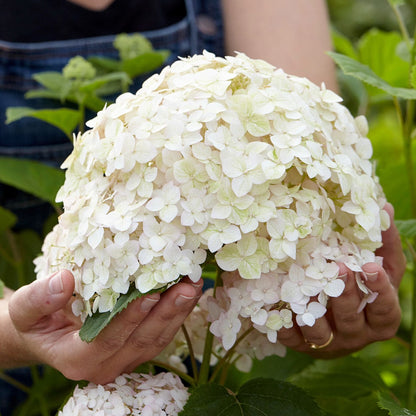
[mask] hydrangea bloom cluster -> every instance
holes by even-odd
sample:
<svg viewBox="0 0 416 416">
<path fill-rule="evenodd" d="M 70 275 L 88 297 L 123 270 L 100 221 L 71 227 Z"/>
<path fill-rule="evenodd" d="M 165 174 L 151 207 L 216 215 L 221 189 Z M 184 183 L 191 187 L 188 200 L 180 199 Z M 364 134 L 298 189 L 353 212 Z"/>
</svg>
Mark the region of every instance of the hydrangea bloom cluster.
<svg viewBox="0 0 416 416">
<path fill-rule="evenodd" d="M 85 388 L 76 387 L 71 397 L 57 416 L 125 416 L 129 415 L 136 416 L 176 416 L 183 408 L 189 396 L 188 391 L 179 378 L 171 373 L 161 373 L 154 375 L 133 373 L 120 375 L 113 383 L 102 385 L 96 385 L 90 382 Z"/>
<path fill-rule="evenodd" d="M 91 313 L 111 311 L 118 297 L 133 285 L 142 293 L 166 287 L 185 275 L 197 281 L 208 253 L 212 253 L 218 266 L 224 271 L 234 272 L 210 307 L 211 331 L 221 339 L 225 350 L 231 347 L 245 318 L 273 343 L 279 327 L 291 325 L 293 315 L 300 325 L 311 325 L 324 314 L 327 298 L 339 296 L 344 288 L 336 262 L 345 262 L 352 270 L 359 271 L 365 262 L 377 260 L 372 252 L 381 245 L 381 231 L 388 228 L 389 218 L 383 208 L 385 201 L 370 161 L 372 150 L 364 117 L 354 119 L 336 94 L 305 79 L 291 76 L 261 60 L 253 60 L 242 54 L 232 57 L 220 58 L 206 52 L 176 62 L 148 80 L 136 94 L 125 93 L 87 124 L 92 128 L 76 139 L 73 152 L 62 166 L 67 169 L 66 180 L 57 197 L 64 205 L 64 212 L 55 228 L 45 239 L 42 256 L 36 260 L 38 277 L 42 278 L 61 268 L 71 269 L 76 279 L 77 299 L 74 303 L 74 312 L 84 317 Z M 359 280 L 368 301 L 373 296 Z"/>
<path fill-rule="evenodd" d="M 235 287 L 229 286 L 230 281 L 252 283 L 260 280 L 242 280 L 237 273 L 226 272 L 221 275 L 225 286 L 216 289 L 215 298 L 213 294 L 213 289 L 209 289 L 204 292 L 198 304 L 187 318 L 184 325 L 192 343 L 192 353 L 196 360 L 202 362 L 205 344 L 207 322 L 212 322 L 210 329 L 215 336 L 213 342 L 210 359 L 210 365 L 215 366 L 222 357 L 231 353 L 229 359 L 240 371 L 247 372 L 251 369 L 253 358 L 260 360 L 271 355 L 285 356 L 286 348 L 274 338 L 270 341 L 267 336 L 262 336 L 258 331 L 266 333 L 271 330 L 252 323 L 251 318 L 244 318 L 232 304 L 233 302 L 228 294 L 228 287 L 231 293 L 235 292 Z M 178 331 L 171 343 L 160 353 L 156 360 L 187 374 L 188 369 L 183 363 L 191 352 L 186 338 L 183 331 Z M 292 315 L 291 311 L 280 308 L 271 312 L 268 324 L 275 332 L 278 327 L 292 327 Z M 247 308 L 252 302 L 244 302 Z"/>
</svg>

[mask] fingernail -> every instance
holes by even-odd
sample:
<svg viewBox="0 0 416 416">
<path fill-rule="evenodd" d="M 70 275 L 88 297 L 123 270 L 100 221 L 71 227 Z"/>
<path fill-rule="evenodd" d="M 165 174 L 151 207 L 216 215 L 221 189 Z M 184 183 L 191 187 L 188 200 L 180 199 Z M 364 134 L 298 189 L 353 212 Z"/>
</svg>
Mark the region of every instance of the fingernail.
<svg viewBox="0 0 416 416">
<path fill-rule="evenodd" d="M 368 280 L 368 281 L 373 282 L 375 282 L 377 279 L 378 273 L 376 272 L 374 273 L 367 273 L 365 274 Z"/>
<path fill-rule="evenodd" d="M 58 294 L 63 293 L 64 289 L 62 278 L 62 272 L 60 271 L 51 276 L 51 277 L 49 281 L 49 292 L 52 294 Z"/>
<path fill-rule="evenodd" d="M 153 307 L 157 303 L 159 299 L 151 298 L 147 297 L 142 300 L 140 307 L 141 311 L 146 312 L 150 311 Z"/>
<path fill-rule="evenodd" d="M 175 300 L 175 305 L 178 306 L 183 306 L 190 302 L 191 300 L 195 299 L 195 297 L 191 297 L 182 295 L 179 295 Z"/>
</svg>

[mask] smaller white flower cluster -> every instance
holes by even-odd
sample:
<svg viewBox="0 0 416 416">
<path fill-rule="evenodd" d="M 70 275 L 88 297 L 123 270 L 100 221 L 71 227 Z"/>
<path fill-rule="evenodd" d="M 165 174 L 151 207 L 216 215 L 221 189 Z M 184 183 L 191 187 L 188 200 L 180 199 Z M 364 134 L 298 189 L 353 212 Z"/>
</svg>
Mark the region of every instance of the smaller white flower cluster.
<svg viewBox="0 0 416 416">
<path fill-rule="evenodd" d="M 136 416 L 176 416 L 183 408 L 189 396 L 187 389 L 182 383 L 179 377 L 171 373 L 161 373 L 154 375 L 132 373 L 120 375 L 112 384 L 100 385 L 90 383 L 84 388 L 76 387 L 73 394 L 58 414 L 58 416 L 125 416 L 129 415 Z"/>
<path fill-rule="evenodd" d="M 270 310 L 269 317 L 267 324 L 270 328 L 264 329 L 260 326 L 254 325 L 257 331 L 253 331 L 253 324 L 251 319 L 246 317 L 251 313 L 255 314 L 254 302 L 250 299 L 251 295 L 257 299 L 264 296 L 257 292 L 261 284 L 256 289 L 252 290 L 258 280 L 244 280 L 235 273 L 226 272 L 222 274 L 224 286 L 216 289 L 215 299 L 213 295 L 213 289 L 209 289 L 204 292 L 198 304 L 187 318 L 184 324 L 192 344 L 192 352 L 195 358 L 202 363 L 205 343 L 207 321 L 211 322 L 210 331 L 215 335 L 210 360 L 210 366 L 214 365 L 229 352 L 230 347 L 234 347 L 230 361 L 241 371 L 246 372 L 250 371 L 253 358 L 260 360 L 268 356 L 275 355 L 283 357 L 286 352 L 286 348 L 274 338 L 271 343 L 267 336 L 262 336 L 259 332 L 275 331 L 279 328 L 292 326 L 292 314 L 289 310 L 282 308 L 278 310 Z M 171 342 L 159 355 L 155 360 L 169 365 L 185 373 L 189 370 L 183 363 L 190 353 L 187 341 L 183 331 L 179 331 Z M 234 307 L 232 297 L 237 293 L 236 288 L 239 282 L 249 284 L 248 291 L 242 296 L 238 295 L 240 306 L 245 305 L 244 312 L 239 311 Z M 267 292 L 272 296 L 265 294 L 269 305 L 265 309 L 271 309 L 272 305 L 270 302 L 275 298 L 272 288 L 267 288 Z M 228 292 L 225 286 L 232 284 L 237 285 Z M 239 342 L 235 344 L 239 337 Z"/>
</svg>

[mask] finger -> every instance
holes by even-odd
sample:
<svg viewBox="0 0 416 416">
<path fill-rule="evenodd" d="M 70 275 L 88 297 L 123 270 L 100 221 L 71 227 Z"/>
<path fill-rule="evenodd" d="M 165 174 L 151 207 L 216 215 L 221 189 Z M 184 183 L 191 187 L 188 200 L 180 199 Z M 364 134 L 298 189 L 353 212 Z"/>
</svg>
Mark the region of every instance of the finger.
<svg viewBox="0 0 416 416">
<path fill-rule="evenodd" d="M 403 252 L 399 233 L 397 228 L 394 223 L 394 210 L 392 204 L 386 204 L 385 209 L 389 214 L 391 222 L 389 229 L 383 232 L 382 235 L 383 246 L 376 251 L 376 255 L 383 257 L 383 266 L 387 272 L 392 282 L 393 286 L 397 289 L 400 283 L 406 267 L 406 260 Z"/>
<path fill-rule="evenodd" d="M 383 268 L 374 263 L 370 263 L 362 267 L 367 276 L 366 286 L 371 290 L 378 293 L 378 295 L 374 302 L 367 304 L 365 310 L 366 320 L 375 339 L 388 339 L 394 336 L 399 326 L 401 318 L 401 311 L 397 291 L 393 286 L 387 274 Z"/>
<path fill-rule="evenodd" d="M 355 275 L 351 270 L 347 269 L 344 265 L 340 265 L 340 278 L 344 281 L 345 285 L 344 290 L 340 296 L 335 298 L 331 298 L 330 301 L 331 317 L 332 315 L 334 329 L 338 336 L 348 338 L 361 332 L 365 326 L 365 318 L 364 314 L 359 312 L 359 308 L 361 303 L 361 294 L 356 282 Z"/>
<path fill-rule="evenodd" d="M 278 331 L 277 340 L 284 345 L 292 349 L 299 350 L 301 346 L 305 344 L 303 336 L 299 329 L 297 325 L 292 326 L 294 327 L 288 328 L 283 328 Z"/>
<path fill-rule="evenodd" d="M 11 297 L 9 303 L 9 310 L 10 316 L 16 328 L 22 332 L 26 332 L 32 329 L 41 327 L 45 320 L 44 318 L 65 307 L 71 298 L 74 290 L 74 279 L 72 273 L 67 270 L 63 270 L 51 275 L 48 279 L 37 280 L 28 285 L 22 287 L 15 292 Z"/>
<path fill-rule="evenodd" d="M 321 317 L 315 321 L 315 324 L 311 327 L 307 325 L 299 327 L 304 339 L 305 344 L 310 348 L 312 344 L 319 346 L 323 345 L 331 338 L 332 330 L 330 325 L 328 321 L 325 317 Z"/>
<path fill-rule="evenodd" d="M 99 354 L 113 355 L 124 346 L 127 340 L 133 332 L 150 312 L 160 299 L 160 293 L 155 293 L 137 299 L 129 304 L 128 307 L 118 314 L 111 322 L 96 338 L 93 345 Z"/>
<path fill-rule="evenodd" d="M 202 280 L 196 284 L 191 284 L 184 282 L 176 284 L 163 294 L 160 301 L 137 329 L 132 333 L 124 350 L 126 355 L 125 361 L 131 363 L 130 368 L 134 368 L 139 364 L 155 357 L 171 341 L 178 330 L 197 303 L 202 293 Z M 143 355 L 137 360 L 138 351 L 142 351 Z"/>
</svg>

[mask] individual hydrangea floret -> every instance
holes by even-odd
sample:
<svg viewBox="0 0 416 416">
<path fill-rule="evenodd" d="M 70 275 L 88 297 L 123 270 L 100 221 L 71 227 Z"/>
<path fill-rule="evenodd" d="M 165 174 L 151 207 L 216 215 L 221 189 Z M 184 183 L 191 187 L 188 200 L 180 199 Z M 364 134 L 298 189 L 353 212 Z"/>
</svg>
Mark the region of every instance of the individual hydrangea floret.
<svg viewBox="0 0 416 416">
<path fill-rule="evenodd" d="M 85 388 L 76 387 L 72 395 L 57 416 L 128 416 L 176 416 L 183 408 L 189 396 L 188 390 L 182 383 L 179 377 L 171 373 L 161 373 L 154 375 L 132 373 L 118 376 L 114 382 L 104 385 L 97 385 L 91 382 Z"/>
<path fill-rule="evenodd" d="M 311 325 L 325 313 L 328 298 L 340 296 L 345 284 L 339 279 L 337 261 L 358 272 L 367 261 L 381 261 L 373 253 L 381 244 L 381 232 L 389 227 L 389 217 L 384 209 L 385 199 L 370 160 L 372 152 L 364 117 L 354 119 L 336 94 L 305 79 L 289 75 L 260 60 L 253 60 L 243 54 L 222 58 L 206 53 L 179 60 L 147 80 L 136 94 L 125 93 L 87 124 L 91 129 L 75 139 L 73 152 L 62 166 L 67 169 L 65 182 L 56 198 L 65 205 L 57 226 L 45 239 L 42 256 L 35 261 L 38 278 L 43 278 L 62 268 L 72 270 L 76 281 L 73 311 L 84 319 L 93 313 L 111 311 L 119 297 L 133 287 L 144 293 L 157 289 L 162 290 L 188 274 L 194 282 L 200 278 L 204 263 L 214 258 L 219 268 L 233 275 L 220 291 L 222 297 L 210 311 L 211 329 L 221 340 L 223 349 L 230 349 L 249 324 L 271 344 L 275 343 L 277 331 L 292 324 Z M 360 279 L 364 303 L 375 297 Z M 258 347 L 259 355 L 265 354 L 269 347 Z"/>
</svg>

